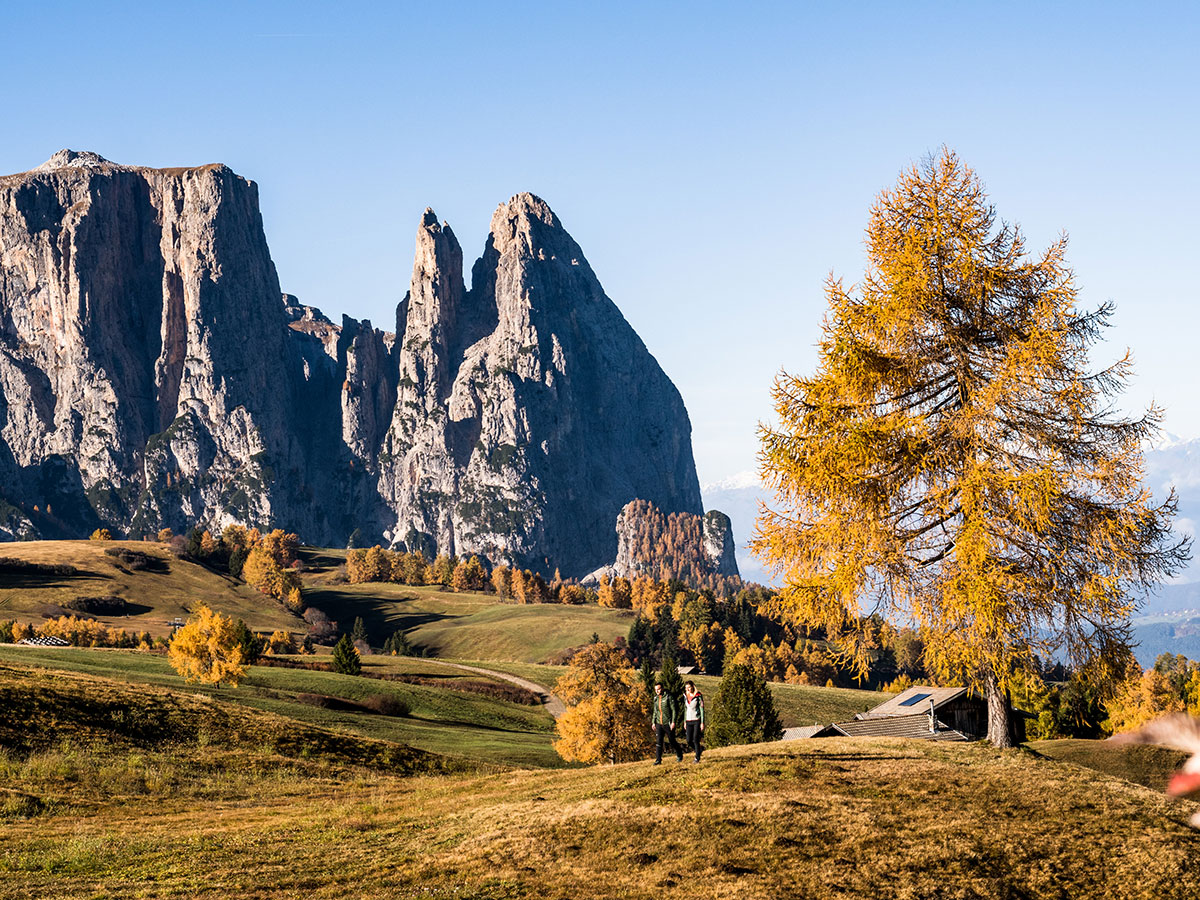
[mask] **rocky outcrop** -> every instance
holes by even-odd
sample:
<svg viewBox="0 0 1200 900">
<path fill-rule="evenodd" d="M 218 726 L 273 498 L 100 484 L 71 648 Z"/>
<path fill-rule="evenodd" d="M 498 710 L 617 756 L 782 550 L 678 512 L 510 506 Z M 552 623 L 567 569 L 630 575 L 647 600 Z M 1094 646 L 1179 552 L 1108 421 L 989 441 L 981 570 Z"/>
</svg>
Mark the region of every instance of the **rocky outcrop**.
<svg viewBox="0 0 1200 900">
<path fill-rule="evenodd" d="M 666 513 L 651 502 L 636 499 L 623 507 L 616 519 L 617 551 L 613 562 L 590 573 L 584 580 L 585 585 L 597 583 L 603 576 L 629 578 L 646 575 L 664 582 L 679 580 L 695 588 L 708 588 L 722 594 L 741 585 L 737 564 L 732 528 L 729 518 L 720 511 L 712 510 L 702 515 L 685 512 Z"/>
<path fill-rule="evenodd" d="M 262 229 L 255 185 L 221 165 L 161 170 L 116 165 L 94 154 L 63 151 L 34 171 L 0 179 L 0 504 L 11 503 L 8 531 L 81 534 L 100 524 L 127 533 L 233 522 L 288 527 L 314 542 L 342 545 L 350 538 L 434 551 L 473 553 L 539 570 L 581 574 L 615 557 L 613 522 L 624 504 L 641 497 L 670 512 L 701 513 L 686 410 L 677 391 L 598 283 L 582 252 L 544 201 L 525 193 L 498 207 L 469 291 L 464 287 L 462 250 L 452 230 L 427 209 L 418 228 L 413 275 L 392 333 L 346 317 L 339 324 L 281 292 Z"/>
</svg>

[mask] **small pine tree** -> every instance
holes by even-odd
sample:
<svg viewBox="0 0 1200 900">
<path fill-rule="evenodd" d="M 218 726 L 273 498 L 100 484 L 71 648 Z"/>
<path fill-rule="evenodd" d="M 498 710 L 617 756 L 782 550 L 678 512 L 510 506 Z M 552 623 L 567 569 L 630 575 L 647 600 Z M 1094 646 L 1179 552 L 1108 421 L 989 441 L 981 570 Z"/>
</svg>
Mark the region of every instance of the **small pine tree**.
<svg viewBox="0 0 1200 900">
<path fill-rule="evenodd" d="M 199 559 L 203 557 L 202 548 L 202 540 L 203 532 L 198 526 L 194 526 L 189 532 L 187 537 L 186 552 L 189 557 L 193 559 Z"/>
<path fill-rule="evenodd" d="M 349 635 L 343 635 L 333 650 L 332 659 L 333 670 L 339 674 L 356 675 L 361 674 L 361 658 Z"/>
<path fill-rule="evenodd" d="M 710 709 L 706 736 L 713 747 L 777 740 L 782 737 L 783 729 L 772 696 L 764 678 L 747 664 L 733 664 L 727 668 Z"/>
<path fill-rule="evenodd" d="M 681 705 L 684 688 L 683 680 L 678 671 L 678 664 L 673 651 L 669 648 L 663 652 L 662 665 L 658 680 L 663 686 L 663 693 L 671 697 L 677 705 Z M 676 730 L 682 730 L 682 721 L 678 721 Z"/>
<path fill-rule="evenodd" d="M 651 657 L 648 653 L 643 659 L 640 671 L 643 686 L 647 701 L 647 706 L 652 706 L 654 694 L 654 686 L 656 679 L 656 675 Z"/>
<path fill-rule="evenodd" d="M 364 621 L 361 617 L 356 617 L 352 628 L 350 637 L 353 643 L 364 642 L 368 642 L 368 636 Z"/>
<path fill-rule="evenodd" d="M 242 662 L 247 665 L 252 665 L 258 661 L 263 648 L 263 641 L 255 636 L 243 620 L 239 619 L 234 627 L 235 645 L 241 648 L 242 656 Z"/>
</svg>

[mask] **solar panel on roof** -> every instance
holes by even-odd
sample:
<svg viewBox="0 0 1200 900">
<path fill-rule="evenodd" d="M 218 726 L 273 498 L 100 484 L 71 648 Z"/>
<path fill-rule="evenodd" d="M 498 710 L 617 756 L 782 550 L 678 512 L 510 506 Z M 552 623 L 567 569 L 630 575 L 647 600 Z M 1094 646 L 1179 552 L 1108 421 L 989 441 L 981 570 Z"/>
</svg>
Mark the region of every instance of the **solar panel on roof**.
<svg viewBox="0 0 1200 900">
<path fill-rule="evenodd" d="M 903 706 L 912 706 L 931 696 L 929 693 L 921 693 L 903 701 L 898 705 Z"/>
</svg>

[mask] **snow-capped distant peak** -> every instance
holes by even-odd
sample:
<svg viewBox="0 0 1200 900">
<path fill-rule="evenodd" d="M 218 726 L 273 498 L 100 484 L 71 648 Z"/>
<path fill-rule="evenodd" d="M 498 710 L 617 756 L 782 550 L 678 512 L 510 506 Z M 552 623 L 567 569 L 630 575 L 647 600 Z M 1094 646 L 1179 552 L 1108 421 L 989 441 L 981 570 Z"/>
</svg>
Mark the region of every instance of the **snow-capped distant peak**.
<svg viewBox="0 0 1200 900">
<path fill-rule="evenodd" d="M 1185 437 L 1163 430 L 1159 435 L 1157 439 L 1144 445 L 1146 450 L 1155 451 L 1161 451 L 1175 449 L 1193 443 L 1195 439 Z"/>
<path fill-rule="evenodd" d="M 704 484 L 701 488 L 702 493 L 708 493 L 717 491 L 736 490 L 761 487 L 759 476 L 755 470 L 746 470 L 716 482 Z"/>
</svg>

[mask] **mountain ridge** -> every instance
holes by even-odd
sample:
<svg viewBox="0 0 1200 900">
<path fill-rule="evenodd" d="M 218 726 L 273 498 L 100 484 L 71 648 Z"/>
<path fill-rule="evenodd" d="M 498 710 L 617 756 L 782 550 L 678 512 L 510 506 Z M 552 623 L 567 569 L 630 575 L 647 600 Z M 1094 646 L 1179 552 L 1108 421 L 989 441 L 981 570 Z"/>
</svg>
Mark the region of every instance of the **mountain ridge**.
<svg viewBox="0 0 1200 900">
<path fill-rule="evenodd" d="M 452 230 L 427 208 L 418 225 L 412 277 L 390 333 L 344 315 L 340 325 L 281 291 L 264 233 L 255 184 L 220 164 L 172 170 L 122 166 L 90 152 L 60 151 L 40 168 L 0 179 L 0 535 L 83 533 L 102 524 L 132 534 L 199 523 L 216 529 L 231 522 L 289 527 L 317 543 L 380 542 L 431 552 L 473 553 L 546 571 L 582 574 L 616 556 L 616 515 L 629 500 L 645 499 L 670 512 L 702 513 L 686 411 L 679 393 L 603 289 L 581 251 L 545 201 L 520 193 L 498 206 L 469 290 L 464 286 L 463 253 Z"/>
</svg>

